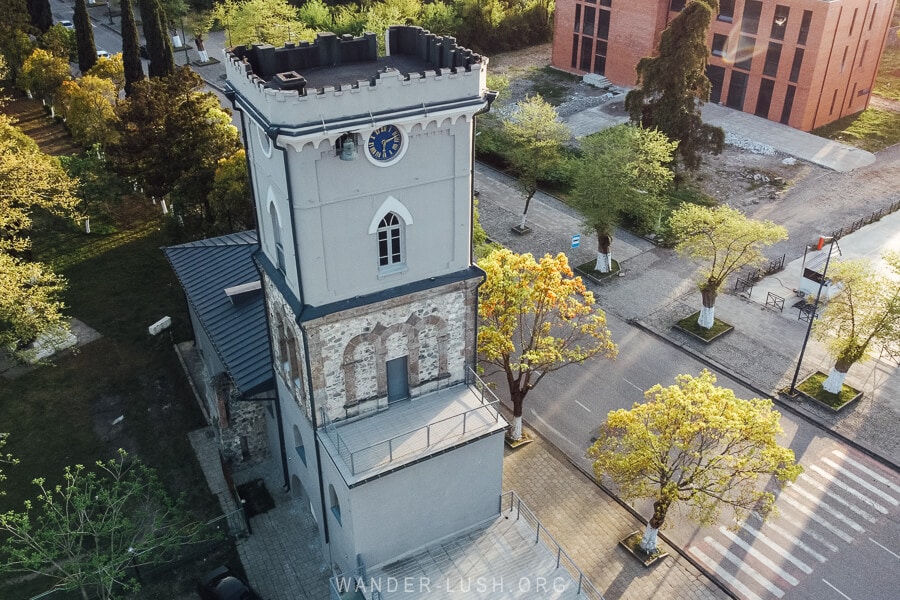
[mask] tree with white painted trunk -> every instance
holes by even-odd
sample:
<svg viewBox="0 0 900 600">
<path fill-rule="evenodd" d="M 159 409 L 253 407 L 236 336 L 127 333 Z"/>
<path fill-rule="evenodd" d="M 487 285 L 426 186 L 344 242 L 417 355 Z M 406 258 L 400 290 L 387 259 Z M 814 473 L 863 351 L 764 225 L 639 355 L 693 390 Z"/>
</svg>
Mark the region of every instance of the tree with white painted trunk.
<svg viewBox="0 0 900 600">
<path fill-rule="evenodd" d="M 698 324 L 701 328 L 710 329 L 715 321 L 715 302 L 719 291 L 729 277 L 746 266 L 758 266 L 767 261 L 761 249 L 786 239 L 788 235 L 785 228 L 772 222 L 750 219 L 741 212 L 726 205 L 708 207 L 684 203 L 669 218 L 669 227 L 676 244 L 675 248 L 681 254 L 704 263 L 699 285 L 702 301 Z"/>
<path fill-rule="evenodd" d="M 605 313 L 595 306 L 593 294 L 586 289 L 580 277 L 574 277 L 565 255 L 561 253 L 554 257 L 547 254 L 538 262 L 529 254 L 516 254 L 505 248 L 496 250 L 478 262 L 479 266 L 486 272 L 486 279 L 479 289 L 479 311 L 478 348 L 483 363 L 491 365 L 504 374 L 513 408 L 513 428 L 509 435 L 514 440 L 521 439 L 523 406 L 526 395 L 549 373 L 594 357 L 613 359 L 617 353 L 617 348 L 606 325 Z"/>
<path fill-rule="evenodd" d="M 724 507 L 730 507 L 737 523 L 754 510 L 765 519 L 775 512 L 775 495 L 765 487 L 770 476 L 781 487 L 795 480 L 802 471 L 791 450 L 780 446 L 775 438 L 782 433 L 779 413 L 768 399 L 739 400 L 731 389 L 716 386 L 716 376 L 705 370 L 698 376 L 678 375 L 674 386 L 664 387 L 658 384 L 644 392 L 647 402 L 634 404 L 630 410 L 621 409 L 611 412 L 601 427 L 597 440 L 587 451 L 597 480 L 607 478 L 615 484 L 619 496 L 626 501 L 647 498 L 653 500 L 653 512 L 639 547 L 650 556 L 658 552 L 657 535 L 670 509 L 678 502 L 688 507 L 687 517 L 700 525 L 711 525 L 717 521 Z"/>
<path fill-rule="evenodd" d="M 672 162 L 677 143 L 671 141 L 662 133 L 635 125 L 622 124 L 581 139 L 583 158 L 578 162 L 571 199 L 573 205 L 582 215 L 585 226 L 595 231 L 598 242 L 597 258 L 594 269 L 602 274 L 612 271 L 611 243 L 615 228 L 625 219 L 638 230 L 651 230 L 663 208 L 664 202 L 662 195 L 675 176 L 668 165 Z"/>
<path fill-rule="evenodd" d="M 525 204 L 519 228 L 525 230 L 527 213 L 531 201 L 538 189 L 539 182 L 560 168 L 564 160 L 563 144 L 571 139 L 572 135 L 567 125 L 560 121 L 555 108 L 547 102 L 538 94 L 527 98 L 517 104 L 509 117 L 503 121 L 503 130 L 510 144 L 504 153 L 517 180 L 518 186 L 525 195 Z"/>
<path fill-rule="evenodd" d="M 879 271 L 868 259 L 852 259 L 835 261 L 828 274 L 830 281 L 841 291 L 829 301 L 814 325 L 813 331 L 817 339 L 827 344 L 830 355 L 835 359 L 835 363 L 822 387 L 825 391 L 836 394 L 840 393 L 847 373 L 852 366 L 869 358 L 872 351 L 876 350 L 896 354 L 900 351 L 900 253 L 888 252 L 882 258 L 888 269 Z"/>
</svg>

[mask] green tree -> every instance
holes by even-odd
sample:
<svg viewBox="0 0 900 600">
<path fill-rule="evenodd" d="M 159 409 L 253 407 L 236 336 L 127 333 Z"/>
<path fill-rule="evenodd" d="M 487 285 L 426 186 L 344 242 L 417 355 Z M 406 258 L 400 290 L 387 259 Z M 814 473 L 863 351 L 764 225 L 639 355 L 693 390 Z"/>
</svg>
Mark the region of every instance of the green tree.
<svg viewBox="0 0 900 600">
<path fill-rule="evenodd" d="M 214 175 L 209 200 L 213 223 L 213 233 L 222 234 L 235 232 L 253 228 L 255 224 L 255 214 L 251 193 L 246 154 L 243 149 L 239 149 L 231 155 L 219 160 Z"/>
<path fill-rule="evenodd" d="M 888 273 L 879 272 L 869 259 L 842 260 L 833 262 L 827 276 L 839 290 L 837 296 L 829 300 L 819 318 L 814 321 L 814 332 L 817 338 L 826 344 L 835 364 L 822 386 L 825 391 L 839 395 L 847 373 L 852 366 L 869 358 L 873 349 L 879 349 L 895 355 L 900 353 L 900 253 L 891 252 L 884 255 L 883 259 L 888 268 Z"/>
<path fill-rule="evenodd" d="M 419 23 L 422 27 L 438 35 L 454 35 L 460 26 L 460 21 L 452 4 L 448 4 L 438 0 L 436 1 L 422 5 L 422 10 Z"/>
<path fill-rule="evenodd" d="M 40 491 L 35 499 L 27 502 L 22 512 L 10 511 L 0 515 L 0 531 L 4 533 L 0 546 L 0 571 L 36 573 L 56 581 L 54 589 L 79 590 L 85 600 L 91 597 L 110 599 L 122 590 L 135 591 L 141 587 L 130 575 L 132 568 L 169 562 L 175 558 L 184 546 L 202 540 L 201 525 L 192 520 L 183 498 L 174 500 L 168 495 L 154 470 L 119 449 L 119 457 L 106 461 L 97 461 L 93 470 L 80 465 L 65 468 L 63 483 L 51 487 L 42 477 L 33 481 Z"/>
<path fill-rule="evenodd" d="M 171 44 L 166 31 L 166 17 L 158 0 L 140 0 L 140 9 L 146 46 L 150 61 L 149 74 L 150 78 L 159 78 L 171 76 L 175 71 L 174 57 Z"/>
<path fill-rule="evenodd" d="M 238 146 L 238 132 L 231 122 L 230 113 L 223 109 L 215 95 L 200 91 L 205 85 L 202 79 L 186 67 L 180 67 L 172 77 L 136 82 L 132 95 L 120 103 L 118 109 L 120 140 L 108 154 L 116 159 L 117 169 L 121 175 L 137 179 L 150 196 L 162 197 L 170 193 L 182 178 L 203 179 L 204 192 L 189 199 L 193 203 L 201 203 L 201 215 L 208 215 L 207 196 L 214 172 L 219 160 L 234 153 Z M 184 181 L 183 185 L 192 185 L 199 182 Z"/>
<path fill-rule="evenodd" d="M 539 182 L 557 169 L 564 160 L 563 144 L 571 138 L 571 133 L 567 126 L 559 120 L 556 110 L 539 95 L 534 95 L 519 103 L 516 110 L 504 121 L 503 129 L 511 144 L 506 153 L 511 168 L 517 179 L 518 185 L 525 195 L 525 205 L 519 227 L 520 232 L 525 230 L 527 213 L 531 200 L 538 189 Z"/>
<path fill-rule="evenodd" d="M 0 454 L 0 464 L 9 464 L 13 465 L 18 464 L 19 461 L 10 453 Z M 9 434 L 0 432 L 0 451 L 6 445 Z M 0 471 L 0 483 L 2 483 L 6 478 L 1 468 Z M 0 496 L 5 495 L 5 491 L 0 487 Z"/>
<path fill-rule="evenodd" d="M 77 60 L 77 48 L 74 32 L 57 23 L 52 26 L 44 34 L 39 37 L 38 46 L 48 51 L 54 56 L 63 59 L 68 63 Z"/>
<path fill-rule="evenodd" d="M 313 40 L 316 34 L 297 19 L 297 10 L 285 0 L 226 0 L 215 6 L 212 13 L 214 20 L 226 29 L 226 38 L 228 46 L 236 46 L 266 43 L 279 47 L 288 41 Z"/>
<path fill-rule="evenodd" d="M 52 14 L 49 0 L 27 0 L 27 8 L 30 18 L 31 25 L 40 33 L 44 33 L 48 31 L 53 24 Z"/>
<path fill-rule="evenodd" d="M 710 525 L 716 522 L 724 505 L 733 509 L 736 523 L 753 510 L 765 519 L 775 510 L 773 493 L 759 484 L 772 475 L 780 487 L 794 481 L 802 471 L 790 449 L 779 446 L 776 437 L 781 434 L 780 413 L 774 410 L 771 399 L 738 399 L 732 390 L 716 386 L 716 377 L 705 369 L 699 377 L 680 375 L 676 377 L 676 384 L 665 388 L 658 384 L 645 392 L 647 402 L 634 404 L 630 410 L 621 409 L 611 412 L 601 427 L 597 440 L 587 453 L 598 481 L 606 476 L 617 485 L 619 496 L 626 500 L 648 498 L 654 500 L 653 513 L 639 546 L 649 555 L 657 553 L 657 535 L 671 507 L 679 502 L 687 504 L 690 510 L 688 517 L 701 525 Z"/>
<path fill-rule="evenodd" d="M 90 147 L 96 144 L 106 148 L 118 139 L 117 120 L 115 109 L 118 97 L 114 83 L 108 79 L 86 75 L 76 82 L 67 82 L 61 89 L 59 103 L 67 125 L 75 141 L 85 147 Z"/>
<path fill-rule="evenodd" d="M 96 46 L 94 41 L 93 30 L 87 10 L 85 0 L 76 0 L 73 18 L 73 22 L 75 29 L 78 61 L 79 69 L 83 74 L 88 72 L 97 62 Z"/>
<path fill-rule="evenodd" d="M 127 96 L 131 95 L 134 84 L 144 80 L 145 75 L 140 57 L 140 43 L 131 0 L 121 0 L 121 24 L 123 73 L 125 80 L 124 88 Z"/>
<path fill-rule="evenodd" d="M 13 81 L 17 80 L 25 61 L 33 52 L 34 46 L 29 36 L 22 30 L 7 28 L 0 26 L 0 55 L 2 55 L 4 67 L 0 73 L 3 79 L 7 79 Z"/>
<path fill-rule="evenodd" d="M 669 226 L 676 243 L 676 250 L 692 259 L 703 261 L 704 265 L 699 286 L 702 298 L 702 305 L 698 321 L 700 327 L 707 329 L 713 327 L 715 303 L 719 291 L 729 276 L 747 266 L 759 265 L 766 261 L 761 249 L 787 238 L 787 229 L 770 221 L 759 221 L 748 218 L 741 212 L 726 205 L 715 207 L 705 207 L 692 204 L 682 204 L 670 217 Z"/>
<path fill-rule="evenodd" d="M 27 90 L 36 97 L 41 99 L 43 103 L 52 105 L 54 96 L 63 83 L 71 79 L 71 75 L 68 60 L 52 55 L 49 51 L 37 48 L 25 62 L 18 81 L 19 85 Z"/>
<path fill-rule="evenodd" d="M 63 167 L 72 179 L 77 181 L 76 194 L 80 201 L 79 205 L 85 217 L 90 217 L 93 223 L 111 217 L 122 203 L 122 197 L 132 191 L 132 187 L 111 169 L 107 156 L 99 145 L 90 148 L 79 154 L 60 157 Z"/>
<path fill-rule="evenodd" d="M 521 439 L 523 406 L 526 395 L 549 373 L 594 357 L 613 359 L 618 352 L 608 329 L 604 312 L 595 306 L 593 294 L 585 288 L 581 278 L 574 277 L 565 255 L 561 253 L 554 257 L 546 255 L 538 262 L 529 254 L 516 254 L 507 249 L 499 249 L 477 263 L 486 273 L 486 279 L 479 289 L 479 310 L 478 349 L 484 362 L 495 367 L 504 374 L 513 408 L 514 423 L 510 438 Z"/>
<path fill-rule="evenodd" d="M 625 104 L 633 122 L 638 123 L 649 129 L 657 128 L 671 139 L 679 141 L 678 152 L 687 168 L 695 171 L 701 163 L 700 153 L 706 151 L 718 154 L 724 146 L 724 133 L 722 129 L 703 123 L 700 112 L 702 104 L 709 100 L 710 84 L 706 72 L 708 53 L 707 38 L 709 25 L 718 8 L 718 0 L 696 0 L 689 3 L 669 24 L 661 36 L 657 56 L 641 58 L 637 66 L 637 87 L 627 94 Z"/>
<path fill-rule="evenodd" d="M 0 250 L 13 254 L 22 253 L 31 246 L 27 235 L 32 223 L 32 213 L 38 208 L 57 215 L 76 218 L 77 197 L 73 194 L 76 183 L 69 178 L 56 159 L 41 152 L 34 141 L 14 126 L 8 117 L 0 115 Z"/>
<path fill-rule="evenodd" d="M 582 215 L 586 226 L 595 231 L 599 243 L 595 270 L 604 273 L 612 271 L 611 242 L 615 229 L 627 216 L 637 228 L 649 228 L 661 213 L 664 201 L 662 194 L 673 179 L 673 173 L 668 167 L 678 142 L 671 142 L 660 132 L 630 125 L 617 125 L 582 140 L 583 157 L 578 163 L 571 199 L 573 205 Z"/>
</svg>

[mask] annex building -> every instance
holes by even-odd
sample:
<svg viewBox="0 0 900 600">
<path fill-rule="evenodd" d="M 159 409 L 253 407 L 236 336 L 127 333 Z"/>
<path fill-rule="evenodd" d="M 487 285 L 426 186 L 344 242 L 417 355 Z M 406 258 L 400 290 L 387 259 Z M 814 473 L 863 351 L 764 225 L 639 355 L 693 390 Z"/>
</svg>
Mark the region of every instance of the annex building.
<svg viewBox="0 0 900 600">
<path fill-rule="evenodd" d="M 707 74 L 712 84 L 710 101 L 808 131 L 867 108 L 893 14 L 896 0 L 719 0 L 719 11 L 711 23 L 708 40 L 710 52 Z M 654 55 L 662 31 L 690 0 L 556 0 L 552 63 L 558 69 L 581 74 L 593 73 L 606 77 L 612 84 L 629 87 L 636 85 L 635 68 L 640 58 Z"/>
</svg>

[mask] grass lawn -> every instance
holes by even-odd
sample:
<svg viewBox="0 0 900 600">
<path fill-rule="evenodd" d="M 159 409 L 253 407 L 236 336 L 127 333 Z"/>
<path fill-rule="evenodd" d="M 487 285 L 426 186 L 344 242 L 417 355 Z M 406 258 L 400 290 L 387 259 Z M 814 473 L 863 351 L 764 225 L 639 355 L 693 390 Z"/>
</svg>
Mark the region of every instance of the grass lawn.
<svg viewBox="0 0 900 600">
<path fill-rule="evenodd" d="M 813 134 L 855 146 L 871 152 L 876 152 L 892 145 L 900 142 L 900 113 L 886 111 L 870 108 L 858 114 L 846 117 L 812 131 Z"/>
<path fill-rule="evenodd" d="M 725 333 L 733 329 L 733 326 L 715 317 L 713 327 L 707 329 L 703 328 L 698 325 L 699 311 L 689 316 L 682 319 L 676 323 L 676 327 L 700 338 L 708 342 Z"/>
<path fill-rule="evenodd" d="M 882 97 L 900 101 L 900 48 L 894 47 L 885 49 L 876 79 L 876 83 L 872 93 Z"/>
<path fill-rule="evenodd" d="M 594 270 L 596 260 L 592 260 L 575 267 L 576 272 L 584 275 L 598 283 L 619 273 L 620 269 L 619 263 L 614 258 L 611 262 L 612 264 L 612 268 L 610 272 L 604 273 Z"/>
<path fill-rule="evenodd" d="M 840 394 L 836 394 L 825 391 L 821 386 L 827 378 L 826 374 L 818 372 L 812 375 L 800 383 L 796 386 L 798 390 L 820 402 L 821 402 L 834 409 L 840 408 L 855 398 L 860 392 L 848 385 L 843 385 Z"/>
</svg>

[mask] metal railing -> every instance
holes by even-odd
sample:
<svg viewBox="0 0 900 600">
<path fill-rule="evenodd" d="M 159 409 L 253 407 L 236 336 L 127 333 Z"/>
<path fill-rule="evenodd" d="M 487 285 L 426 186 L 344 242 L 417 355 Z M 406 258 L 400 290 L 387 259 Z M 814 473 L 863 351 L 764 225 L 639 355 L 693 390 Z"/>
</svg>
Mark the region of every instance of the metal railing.
<svg viewBox="0 0 900 600">
<path fill-rule="evenodd" d="M 879 220 L 883 217 L 900 209 L 900 199 L 890 205 L 872 213 L 865 217 L 859 219 L 848 226 L 839 229 L 831 232 L 831 237 L 838 239 L 843 236 L 854 232 L 864 226 Z"/>
<path fill-rule="evenodd" d="M 765 306 L 770 308 L 770 305 L 773 309 L 777 309 L 781 312 L 783 312 L 785 300 L 784 298 L 775 294 L 768 291 Z"/>
<path fill-rule="evenodd" d="M 556 568 L 563 567 L 577 584 L 577 595 L 593 600 L 604 600 L 603 596 L 577 566 L 574 561 L 560 546 L 531 510 L 525 505 L 520 497 L 513 490 L 500 495 L 500 509 L 501 513 L 505 510 L 516 512 L 516 519 L 523 519 L 535 532 L 535 544 L 542 543 L 551 553 L 556 555 Z"/>
<path fill-rule="evenodd" d="M 408 454 L 424 450 L 449 437 L 460 437 L 471 431 L 486 427 L 485 421 L 496 424 L 501 416 L 498 410 L 499 400 L 475 372 L 470 369 L 465 384 L 473 391 L 481 404 L 476 407 L 401 433 L 352 451 L 339 433 L 339 427 L 332 423 L 325 425 L 324 430 L 353 475 L 376 468 L 385 462 L 390 463 Z M 478 417 L 476 424 L 472 425 L 472 417 Z"/>
</svg>

